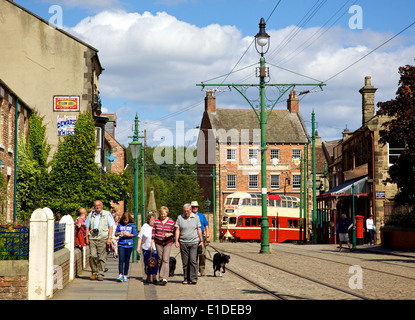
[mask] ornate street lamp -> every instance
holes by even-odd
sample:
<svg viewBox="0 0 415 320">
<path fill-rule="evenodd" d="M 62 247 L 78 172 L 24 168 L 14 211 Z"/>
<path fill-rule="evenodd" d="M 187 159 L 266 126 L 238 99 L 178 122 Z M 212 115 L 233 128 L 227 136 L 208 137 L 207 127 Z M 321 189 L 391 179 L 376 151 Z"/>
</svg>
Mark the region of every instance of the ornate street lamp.
<svg viewBox="0 0 415 320">
<path fill-rule="evenodd" d="M 261 54 L 261 56 L 267 52 L 269 48 L 270 44 L 270 40 L 269 42 L 270 36 L 265 32 L 265 28 L 266 24 L 264 18 L 261 18 L 259 25 L 259 31 L 255 37 L 255 45 L 257 52 Z"/>
</svg>

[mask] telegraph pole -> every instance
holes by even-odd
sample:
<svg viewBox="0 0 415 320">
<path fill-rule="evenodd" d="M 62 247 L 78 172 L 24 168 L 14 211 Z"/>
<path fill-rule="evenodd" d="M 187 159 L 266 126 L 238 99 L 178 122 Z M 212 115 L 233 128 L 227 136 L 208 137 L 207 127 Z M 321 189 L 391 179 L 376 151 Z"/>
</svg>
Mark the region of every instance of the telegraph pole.
<svg viewBox="0 0 415 320">
<path fill-rule="evenodd" d="M 262 212 L 261 229 L 261 246 L 260 253 L 269 253 L 269 223 L 267 215 L 267 184 L 266 161 L 266 125 L 274 107 L 287 91 L 294 89 L 297 86 L 318 86 L 322 90 L 323 83 L 315 84 L 272 84 L 266 83 L 266 79 L 269 75 L 268 68 L 265 67 L 265 59 L 264 55 L 269 49 L 270 37 L 265 31 L 265 21 L 262 17 L 259 24 L 259 31 L 255 38 L 255 45 L 257 52 L 261 55 L 259 67 L 259 84 L 208 84 L 202 83 L 196 85 L 202 87 L 202 91 L 206 86 L 219 87 L 224 86 L 230 89 L 233 88 L 241 94 L 248 103 L 255 113 L 261 129 L 261 208 Z M 260 99 L 259 114 L 258 111 L 258 106 L 254 106 L 248 98 L 245 93 L 249 87 L 259 87 L 260 95 Z M 279 91 L 279 96 L 271 106 L 265 106 L 265 89 L 268 87 L 276 87 Z M 271 107 L 268 113 L 266 107 Z"/>
</svg>

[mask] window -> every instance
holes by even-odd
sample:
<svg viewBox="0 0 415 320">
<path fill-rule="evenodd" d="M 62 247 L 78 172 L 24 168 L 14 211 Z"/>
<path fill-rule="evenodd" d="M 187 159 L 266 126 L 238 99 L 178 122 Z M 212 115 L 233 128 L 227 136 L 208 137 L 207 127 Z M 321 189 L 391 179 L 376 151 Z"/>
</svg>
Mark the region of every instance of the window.
<svg viewBox="0 0 415 320">
<path fill-rule="evenodd" d="M 271 188 L 277 189 L 280 188 L 280 175 L 271 175 L 270 178 L 271 182 L 270 180 L 271 185 L 270 183 Z"/>
<path fill-rule="evenodd" d="M 298 220 L 294 219 L 288 219 L 288 227 L 291 228 L 298 228 Z"/>
<path fill-rule="evenodd" d="M 258 188 L 258 175 L 249 175 L 249 188 Z"/>
<path fill-rule="evenodd" d="M 243 219 L 244 218 L 240 217 L 237 222 L 237 226 L 243 226 Z"/>
<path fill-rule="evenodd" d="M 293 175 L 292 178 L 293 184 L 293 188 L 300 188 L 301 186 L 301 176 L 299 175 Z"/>
<path fill-rule="evenodd" d="M 245 218 L 245 226 L 248 226 L 246 227 L 251 226 L 251 218 Z"/>
<path fill-rule="evenodd" d="M 250 198 L 244 198 L 242 201 L 242 205 L 250 205 Z"/>
<path fill-rule="evenodd" d="M 238 205 L 239 203 L 239 198 L 233 198 L 232 201 L 232 203 L 230 204 L 234 205 Z"/>
<path fill-rule="evenodd" d="M 249 160 L 254 159 L 258 160 L 258 150 L 256 149 L 249 149 Z"/>
<path fill-rule="evenodd" d="M 301 150 L 299 149 L 293 149 L 292 152 L 292 160 L 299 159 L 301 158 Z"/>
<path fill-rule="evenodd" d="M 390 166 L 396 163 L 397 160 L 401 154 L 404 150 L 405 149 L 403 145 L 400 145 L 388 144 L 389 160 L 389 166 Z"/>
<path fill-rule="evenodd" d="M 227 188 L 233 189 L 236 188 L 236 175 L 232 174 L 231 175 L 227 175 Z"/>
<path fill-rule="evenodd" d="M 227 149 L 227 159 L 228 161 L 232 161 L 236 160 L 236 149 Z"/>
<path fill-rule="evenodd" d="M 270 152 L 270 157 L 271 161 L 273 159 L 278 159 L 279 161 L 280 155 L 280 150 L 278 149 L 271 149 Z"/>
</svg>

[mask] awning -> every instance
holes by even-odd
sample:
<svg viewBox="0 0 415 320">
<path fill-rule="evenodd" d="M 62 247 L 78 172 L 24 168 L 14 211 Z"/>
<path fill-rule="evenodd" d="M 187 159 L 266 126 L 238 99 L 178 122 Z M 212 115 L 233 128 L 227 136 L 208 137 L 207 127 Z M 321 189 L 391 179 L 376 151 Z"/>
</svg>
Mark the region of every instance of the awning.
<svg viewBox="0 0 415 320">
<path fill-rule="evenodd" d="M 281 197 L 279 195 L 275 194 L 268 194 L 268 199 L 271 200 L 281 200 Z"/>
<path fill-rule="evenodd" d="M 350 180 L 340 185 L 335 187 L 323 194 L 321 194 L 317 197 L 337 197 L 352 196 L 352 186 L 354 186 L 354 192 L 355 196 L 369 196 L 370 190 L 370 186 L 367 182 L 368 178 L 366 175 L 366 177 Z"/>
</svg>

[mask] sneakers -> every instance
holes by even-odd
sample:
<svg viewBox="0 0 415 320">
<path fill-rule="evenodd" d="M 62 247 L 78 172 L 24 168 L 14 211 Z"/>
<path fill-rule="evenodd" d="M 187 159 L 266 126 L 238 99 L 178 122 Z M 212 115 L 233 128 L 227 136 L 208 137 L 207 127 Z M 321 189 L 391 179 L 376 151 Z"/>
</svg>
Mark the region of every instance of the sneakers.
<svg viewBox="0 0 415 320">
<path fill-rule="evenodd" d="M 124 275 L 123 282 L 128 282 L 128 278 L 129 277 L 125 276 Z"/>
<path fill-rule="evenodd" d="M 163 279 L 162 281 L 162 285 L 165 286 L 168 282 L 168 280 L 167 279 Z"/>
<path fill-rule="evenodd" d="M 118 282 L 123 282 L 124 281 L 124 277 L 121 273 L 117 279 Z"/>
</svg>

